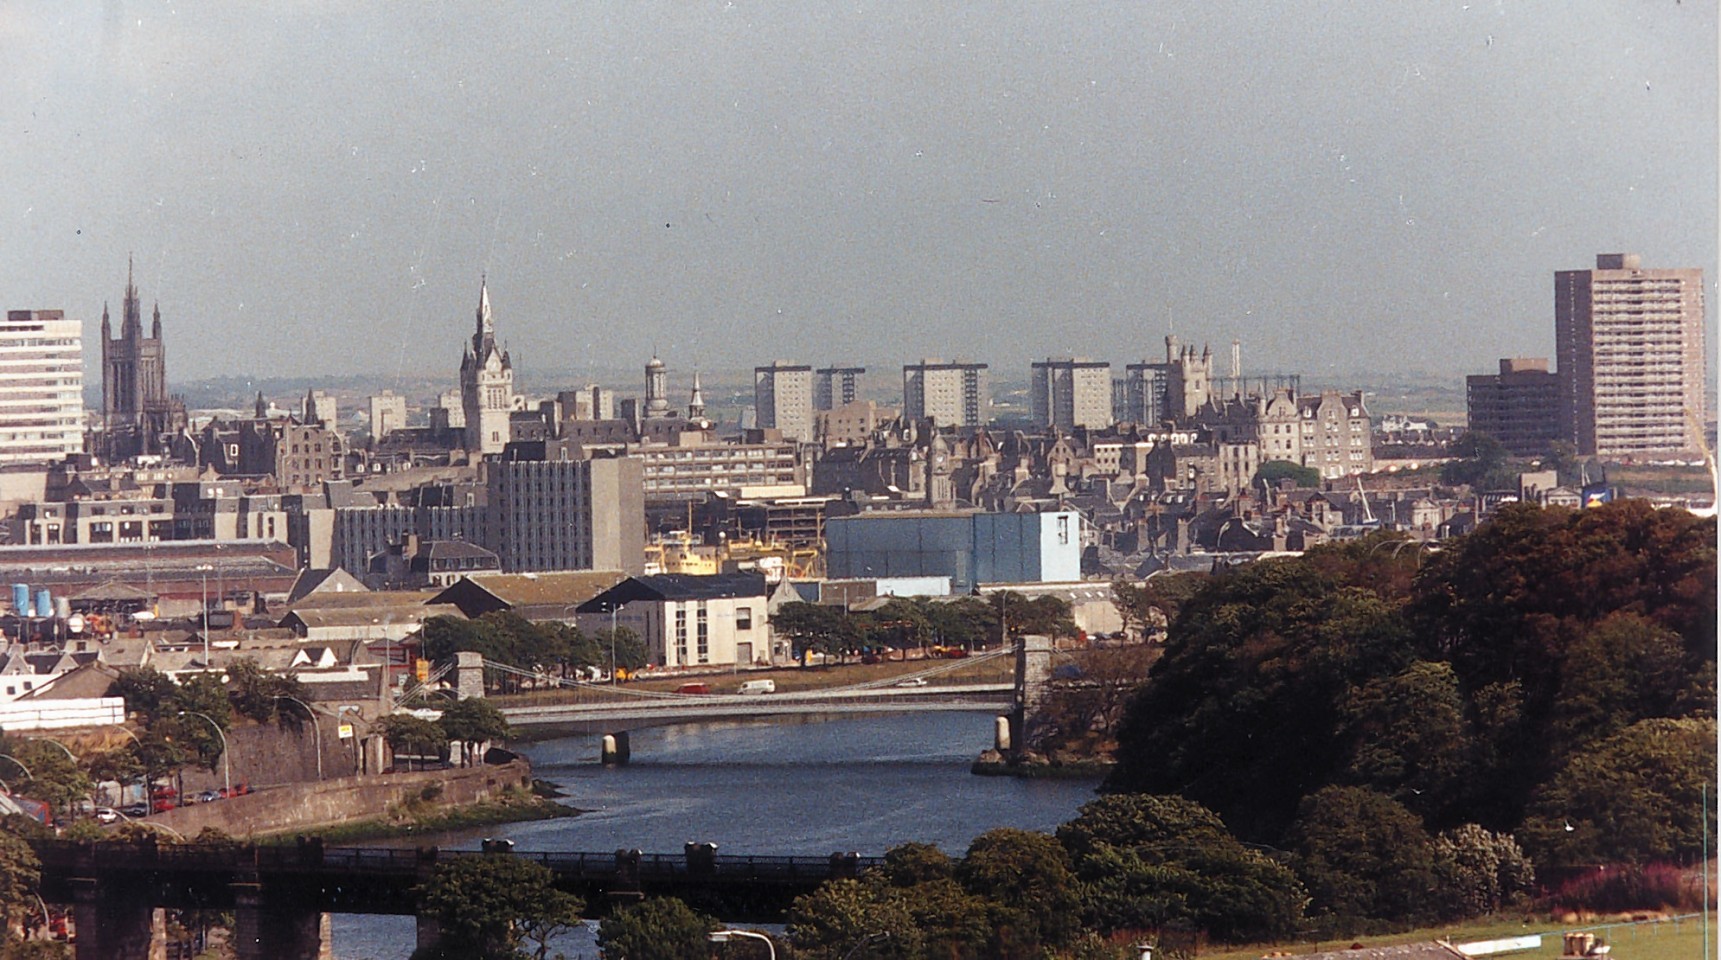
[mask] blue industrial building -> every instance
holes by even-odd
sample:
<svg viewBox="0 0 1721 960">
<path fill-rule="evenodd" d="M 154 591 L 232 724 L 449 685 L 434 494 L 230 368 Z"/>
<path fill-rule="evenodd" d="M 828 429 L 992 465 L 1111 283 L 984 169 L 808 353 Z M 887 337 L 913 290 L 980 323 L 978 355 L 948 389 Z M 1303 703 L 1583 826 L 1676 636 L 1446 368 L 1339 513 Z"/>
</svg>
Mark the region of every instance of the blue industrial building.
<svg viewBox="0 0 1721 960">
<path fill-rule="evenodd" d="M 967 593 L 980 583 L 1068 582 L 1080 580 L 1081 537 L 1079 515 L 1072 511 L 1033 513 L 996 513 L 936 511 L 868 513 L 826 521 L 827 576 L 833 579 L 949 576 L 953 593 Z"/>
</svg>

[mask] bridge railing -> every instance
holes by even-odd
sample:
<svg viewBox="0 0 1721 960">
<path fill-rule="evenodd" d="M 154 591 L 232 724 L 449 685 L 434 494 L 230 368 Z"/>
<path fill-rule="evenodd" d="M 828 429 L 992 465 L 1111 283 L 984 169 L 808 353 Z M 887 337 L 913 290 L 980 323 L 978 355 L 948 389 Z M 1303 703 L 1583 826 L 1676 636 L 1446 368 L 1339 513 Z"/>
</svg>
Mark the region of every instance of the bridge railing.
<svg viewBox="0 0 1721 960">
<path fill-rule="evenodd" d="M 515 856 L 539 863 L 566 880 L 605 880 L 628 872 L 645 883 L 695 879 L 718 883 L 769 881 L 802 883 L 855 875 L 883 863 L 882 858 L 839 854 L 831 857 L 697 854 L 652 854 L 624 852 L 526 851 L 503 854 L 436 849 L 324 847 L 315 842 L 282 846 L 164 844 L 133 842 L 91 843 L 57 840 L 31 842 L 44 867 L 61 869 L 82 867 L 115 870 L 143 868 L 220 873 L 245 871 L 330 872 L 396 876 L 413 874 L 427 862 L 479 856 Z"/>
</svg>

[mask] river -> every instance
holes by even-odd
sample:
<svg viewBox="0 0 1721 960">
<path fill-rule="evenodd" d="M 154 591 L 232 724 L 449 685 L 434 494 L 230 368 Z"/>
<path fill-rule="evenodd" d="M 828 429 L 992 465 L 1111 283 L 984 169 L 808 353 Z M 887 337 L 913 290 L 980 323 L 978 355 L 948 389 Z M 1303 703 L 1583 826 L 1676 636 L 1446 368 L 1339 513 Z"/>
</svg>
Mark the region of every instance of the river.
<svg viewBox="0 0 1721 960">
<path fill-rule="evenodd" d="M 720 853 L 823 855 L 842 850 L 874 856 L 905 841 L 931 842 L 958 856 L 977 834 L 1002 826 L 1048 831 L 1074 816 L 1078 807 L 1093 797 L 1095 780 L 1030 780 L 973 776 L 968 770 L 976 754 L 991 745 L 993 722 L 991 713 L 922 713 L 898 715 L 683 724 L 639 730 L 632 733 L 632 763 L 608 769 L 597 762 L 598 738 L 586 735 L 523 745 L 538 778 L 557 784 L 568 796 L 565 802 L 586 812 L 574 818 L 509 825 L 434 838 L 448 848 L 475 848 L 482 836 L 508 837 L 522 850 L 610 851 L 635 847 L 650 853 L 679 853 L 687 841 L 715 842 Z M 415 944 L 412 917 L 337 915 L 331 920 L 337 960 L 407 960 Z M 597 956 L 589 934 L 558 946 L 572 958 Z"/>
</svg>

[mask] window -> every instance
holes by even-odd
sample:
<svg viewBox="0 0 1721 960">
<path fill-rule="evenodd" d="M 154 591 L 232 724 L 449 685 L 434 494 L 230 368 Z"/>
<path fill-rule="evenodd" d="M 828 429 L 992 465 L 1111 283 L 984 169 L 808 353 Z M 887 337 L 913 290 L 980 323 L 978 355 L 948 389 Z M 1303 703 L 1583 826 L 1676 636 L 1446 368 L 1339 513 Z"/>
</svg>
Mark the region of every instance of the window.
<svg viewBox="0 0 1721 960">
<path fill-rule="evenodd" d="M 701 601 L 698 606 L 696 616 L 696 642 L 697 662 L 702 664 L 710 662 L 710 653 L 708 613 L 705 602 Z"/>
<path fill-rule="evenodd" d="M 677 665 L 686 664 L 688 660 L 688 640 L 687 617 L 685 609 L 678 608 L 675 612 L 675 648 Z"/>
<path fill-rule="evenodd" d="M 1070 541 L 1069 521 L 1069 517 L 1060 515 L 1057 519 L 1057 529 L 1058 543 L 1061 545 L 1068 545 Z"/>
<path fill-rule="evenodd" d="M 740 606 L 736 608 L 736 630 L 752 630 L 752 611 L 750 606 Z"/>
</svg>

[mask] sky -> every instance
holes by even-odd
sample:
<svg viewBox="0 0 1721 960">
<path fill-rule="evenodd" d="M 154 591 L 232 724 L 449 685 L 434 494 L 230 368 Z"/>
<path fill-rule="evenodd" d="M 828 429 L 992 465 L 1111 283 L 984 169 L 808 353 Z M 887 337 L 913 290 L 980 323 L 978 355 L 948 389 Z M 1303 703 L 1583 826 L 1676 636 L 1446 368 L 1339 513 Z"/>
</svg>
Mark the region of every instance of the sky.
<svg viewBox="0 0 1721 960">
<path fill-rule="evenodd" d="M 1167 330 L 1225 356 L 1238 337 L 1246 373 L 1492 372 L 1497 357 L 1552 354 L 1552 272 L 1592 267 L 1596 252 L 1638 251 L 1646 265 L 1705 269 L 1713 350 L 1717 265 L 1717 5 L 1703 0 L 1344 0 L 977 3 L 709 0 L 352 4 L 343 0 L 276 0 L 268 4 L 10 0 L 0 7 L 0 299 L 8 309 L 61 309 L 83 322 L 92 360 L 104 301 L 118 314 L 130 255 L 144 302 L 162 308 L 171 377 L 448 374 L 452 386 L 485 275 L 498 327 L 519 371 L 641 366 L 655 352 L 679 370 L 743 368 L 776 359 L 894 365 L 924 357 L 976 359 L 1011 377 L 1037 357 L 1078 355 L 1124 363 L 1162 357 Z"/>
</svg>

